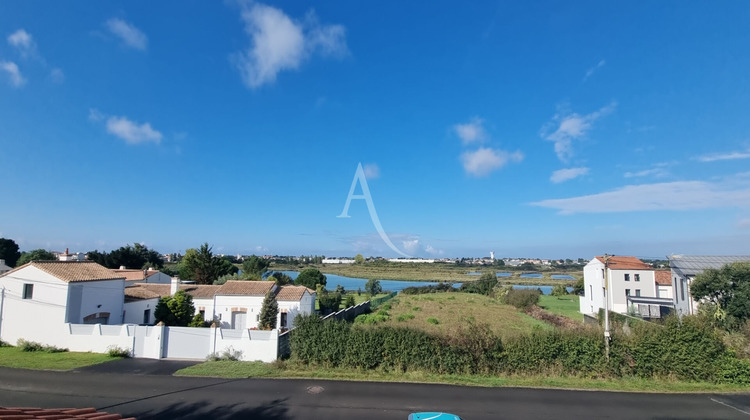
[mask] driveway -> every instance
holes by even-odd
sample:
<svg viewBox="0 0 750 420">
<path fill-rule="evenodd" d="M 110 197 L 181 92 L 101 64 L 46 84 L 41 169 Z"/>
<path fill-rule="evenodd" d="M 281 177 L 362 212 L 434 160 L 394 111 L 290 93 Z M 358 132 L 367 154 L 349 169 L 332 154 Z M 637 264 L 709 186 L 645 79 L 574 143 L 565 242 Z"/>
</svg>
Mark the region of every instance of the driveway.
<svg viewBox="0 0 750 420">
<path fill-rule="evenodd" d="M 201 363 L 203 361 L 175 360 L 162 360 L 139 358 L 127 358 L 84 367 L 76 369 L 72 372 L 102 374 L 117 374 L 140 375 L 172 375 L 178 370 Z"/>
</svg>

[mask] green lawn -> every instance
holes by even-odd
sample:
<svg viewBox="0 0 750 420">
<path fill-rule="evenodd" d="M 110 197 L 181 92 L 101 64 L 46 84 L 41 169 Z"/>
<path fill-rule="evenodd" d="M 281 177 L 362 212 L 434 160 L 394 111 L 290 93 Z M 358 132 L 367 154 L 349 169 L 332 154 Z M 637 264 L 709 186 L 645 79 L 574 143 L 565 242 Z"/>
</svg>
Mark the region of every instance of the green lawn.
<svg viewBox="0 0 750 420">
<path fill-rule="evenodd" d="M 301 378 L 390 382 L 438 383 L 471 386 L 494 387 L 525 387 L 624 391 L 635 392 L 674 392 L 678 393 L 695 392 L 746 392 L 748 387 L 740 385 L 723 385 L 701 382 L 686 382 L 648 378 L 597 379 L 567 376 L 499 376 L 467 375 L 440 375 L 416 371 L 400 372 L 385 372 L 378 370 L 365 371 L 350 369 L 332 369 L 306 366 L 290 361 L 267 364 L 259 362 L 244 362 L 218 361 L 199 364 L 178 371 L 175 375 L 182 376 L 216 377 L 227 378 Z"/>
<path fill-rule="evenodd" d="M 106 354 L 92 353 L 64 352 L 57 353 L 37 352 L 25 352 L 17 347 L 0 347 L 0 367 L 46 370 L 58 370 L 63 371 L 110 361 L 119 359 Z"/>
<path fill-rule="evenodd" d="M 438 334 L 449 334 L 461 325 L 465 326 L 470 322 L 487 323 L 493 331 L 502 338 L 531 332 L 534 328 L 551 329 L 551 325 L 533 318 L 519 311 L 515 307 L 501 303 L 494 299 L 483 295 L 455 292 L 414 295 L 400 295 L 389 302 L 391 306 L 387 311 L 390 317 L 386 324 L 394 326 L 403 326 L 421 329 L 429 333 Z"/>
<path fill-rule="evenodd" d="M 583 321 L 583 316 L 579 311 L 579 296 L 575 295 L 556 296 L 546 295 L 541 295 L 539 302 L 539 306 L 546 310 L 555 314 L 567 317 L 576 321 Z"/>
</svg>

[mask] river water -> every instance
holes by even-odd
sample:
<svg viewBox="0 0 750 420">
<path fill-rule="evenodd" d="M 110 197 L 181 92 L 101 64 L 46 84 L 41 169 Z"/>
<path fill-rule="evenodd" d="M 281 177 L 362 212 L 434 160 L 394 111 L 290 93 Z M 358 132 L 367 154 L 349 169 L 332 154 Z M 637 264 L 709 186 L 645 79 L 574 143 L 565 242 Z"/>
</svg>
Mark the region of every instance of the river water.
<svg viewBox="0 0 750 420">
<path fill-rule="evenodd" d="M 339 284 L 346 290 L 353 291 L 361 290 L 364 291 L 368 279 L 346 277 L 333 274 L 325 274 L 327 279 L 326 289 L 331 290 L 335 290 Z M 390 280 L 380 279 L 381 286 L 384 291 L 399 292 L 408 287 L 417 287 L 440 284 L 437 282 L 411 281 Z M 543 294 L 547 295 L 551 293 L 553 286 L 549 285 L 514 285 L 513 287 L 519 289 L 541 289 Z M 294 279 L 300 274 L 296 271 L 281 271 Z M 462 282 L 454 282 L 452 287 L 460 287 Z M 574 289 L 567 287 L 569 293 Z"/>
</svg>

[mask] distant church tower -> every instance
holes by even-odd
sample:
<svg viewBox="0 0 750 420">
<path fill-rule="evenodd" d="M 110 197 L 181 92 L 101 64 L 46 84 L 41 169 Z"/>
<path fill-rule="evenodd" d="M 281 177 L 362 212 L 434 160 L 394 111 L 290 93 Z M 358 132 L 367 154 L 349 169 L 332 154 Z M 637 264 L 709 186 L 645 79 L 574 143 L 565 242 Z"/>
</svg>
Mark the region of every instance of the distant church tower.
<svg viewBox="0 0 750 420">
<path fill-rule="evenodd" d="M 495 255 L 494 251 L 490 251 L 490 259 L 494 261 L 495 259 Z"/>
</svg>

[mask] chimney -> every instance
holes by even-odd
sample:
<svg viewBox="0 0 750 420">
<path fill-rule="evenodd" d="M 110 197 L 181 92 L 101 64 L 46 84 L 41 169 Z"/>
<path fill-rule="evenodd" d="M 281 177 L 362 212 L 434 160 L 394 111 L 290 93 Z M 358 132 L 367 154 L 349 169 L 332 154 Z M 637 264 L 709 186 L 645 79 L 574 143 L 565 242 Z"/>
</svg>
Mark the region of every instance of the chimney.
<svg viewBox="0 0 750 420">
<path fill-rule="evenodd" d="M 179 289 L 180 281 L 179 277 L 173 277 L 171 278 L 170 289 L 170 295 L 174 295 Z"/>
<path fill-rule="evenodd" d="M 119 269 L 121 270 L 125 270 L 126 268 L 126 266 L 122 265 L 121 265 Z"/>
</svg>

